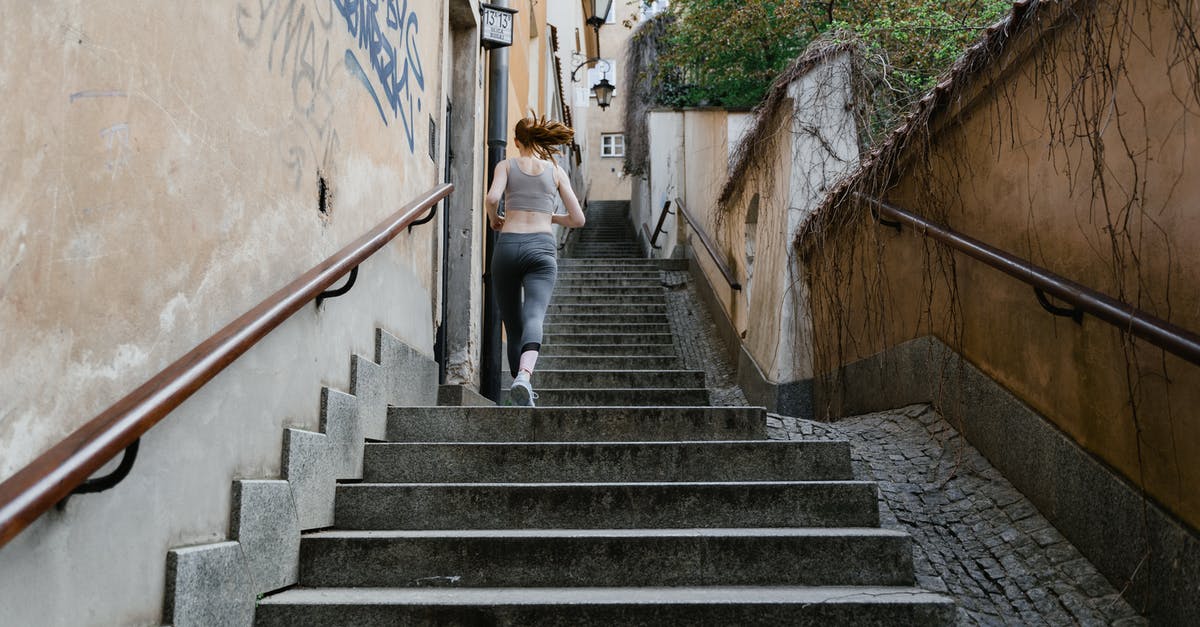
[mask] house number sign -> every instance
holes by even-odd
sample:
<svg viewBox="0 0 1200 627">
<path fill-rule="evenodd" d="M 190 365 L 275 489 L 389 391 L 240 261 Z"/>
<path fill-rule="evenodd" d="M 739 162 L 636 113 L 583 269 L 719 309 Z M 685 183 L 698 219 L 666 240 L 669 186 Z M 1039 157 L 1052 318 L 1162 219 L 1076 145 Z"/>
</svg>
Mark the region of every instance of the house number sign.
<svg viewBox="0 0 1200 627">
<path fill-rule="evenodd" d="M 481 25 L 482 45 L 488 49 L 511 46 L 513 39 L 514 15 L 518 10 L 506 7 L 502 7 L 489 4 L 481 3 Z"/>
</svg>

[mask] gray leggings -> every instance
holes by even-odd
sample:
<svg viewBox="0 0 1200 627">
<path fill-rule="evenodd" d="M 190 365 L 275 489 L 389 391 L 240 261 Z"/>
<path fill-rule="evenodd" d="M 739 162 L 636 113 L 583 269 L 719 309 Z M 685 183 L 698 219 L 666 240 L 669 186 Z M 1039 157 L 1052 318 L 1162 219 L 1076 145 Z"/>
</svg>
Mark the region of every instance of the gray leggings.
<svg viewBox="0 0 1200 627">
<path fill-rule="evenodd" d="M 521 353 L 527 350 L 540 351 L 543 334 L 543 321 L 555 283 L 557 273 L 556 242 L 550 233 L 501 233 L 497 234 L 491 269 L 497 300 L 507 339 L 507 355 L 512 376 L 516 376 Z"/>
</svg>

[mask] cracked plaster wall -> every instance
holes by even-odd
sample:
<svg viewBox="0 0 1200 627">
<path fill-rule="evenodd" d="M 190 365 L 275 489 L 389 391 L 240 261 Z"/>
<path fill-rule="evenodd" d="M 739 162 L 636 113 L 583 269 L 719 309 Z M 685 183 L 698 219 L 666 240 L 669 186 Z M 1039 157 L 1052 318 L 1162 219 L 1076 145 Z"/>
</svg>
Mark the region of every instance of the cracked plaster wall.
<svg viewBox="0 0 1200 627">
<path fill-rule="evenodd" d="M 129 0 L 99 3 L 78 1 L 6 4 L 0 28 L 0 79 L 7 107 L 0 114 L 0 174 L 6 185 L 0 204 L 0 403 L 0 480 L 6 477 L 230 321 L 442 180 L 441 155 L 429 156 L 430 117 L 443 129 L 447 9 L 442 2 L 413 2 L 404 16 L 342 14 L 334 3 L 318 0 L 146 4 Z M 130 478 L 110 492 L 73 498 L 63 511 L 50 511 L 0 551 L 0 615 L 13 624 L 91 625 L 159 623 L 167 547 L 220 540 L 228 531 L 231 479 L 278 477 L 283 427 L 317 430 L 320 386 L 348 390 L 350 354 L 373 355 L 374 328 L 383 328 L 418 350 L 432 355 L 438 222 L 401 236 L 361 266 L 357 288 L 341 298 L 299 312 L 144 436 L 137 464 Z M 376 19 L 398 58 L 394 67 L 375 68 L 359 31 Z M 326 213 L 319 212 L 318 175 L 327 181 Z M 475 16 L 478 3 L 461 0 Z"/>
</svg>

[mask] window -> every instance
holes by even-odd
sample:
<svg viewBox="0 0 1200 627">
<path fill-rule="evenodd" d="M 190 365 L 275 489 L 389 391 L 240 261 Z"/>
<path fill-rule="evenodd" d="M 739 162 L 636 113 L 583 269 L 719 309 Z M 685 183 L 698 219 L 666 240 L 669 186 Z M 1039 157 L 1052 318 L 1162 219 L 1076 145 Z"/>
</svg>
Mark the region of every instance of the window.
<svg viewBox="0 0 1200 627">
<path fill-rule="evenodd" d="M 620 133 L 612 134 L 601 134 L 601 157 L 624 157 L 624 135 Z"/>
</svg>

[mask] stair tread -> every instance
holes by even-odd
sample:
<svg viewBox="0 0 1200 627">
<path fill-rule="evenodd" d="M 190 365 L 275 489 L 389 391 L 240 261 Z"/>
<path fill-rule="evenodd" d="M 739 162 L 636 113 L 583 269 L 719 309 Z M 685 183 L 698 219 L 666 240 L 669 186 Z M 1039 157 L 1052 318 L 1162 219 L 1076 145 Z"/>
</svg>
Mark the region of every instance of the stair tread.
<svg viewBox="0 0 1200 627">
<path fill-rule="evenodd" d="M 766 480 L 762 481 L 653 481 L 585 482 L 581 481 L 559 482 L 444 482 L 440 483 L 422 482 L 364 482 L 340 484 L 338 489 L 377 489 L 383 487 L 412 488 L 469 488 L 473 489 L 492 488 L 500 489 L 507 488 L 546 490 L 568 488 L 610 488 L 621 487 L 635 489 L 647 489 L 665 487 L 677 488 L 692 487 L 770 487 L 793 486 L 813 487 L 848 486 L 856 487 L 877 485 L 875 481 L 851 480 L 807 480 L 789 481 Z"/>
<path fill-rule="evenodd" d="M 740 528 L 568 529 L 464 529 L 442 530 L 354 530 L 330 529 L 303 533 L 304 540 L 407 540 L 460 538 L 483 539 L 521 539 L 536 538 L 545 540 L 587 538 L 605 539 L 648 538 L 835 538 L 851 537 L 908 539 L 908 534 L 903 531 L 878 527 L 778 527 Z"/>
<path fill-rule="evenodd" d="M 723 604 L 733 602 L 752 604 L 796 603 L 854 603 L 863 604 L 918 603 L 953 604 L 953 599 L 914 587 L 892 586 L 688 586 L 684 587 L 579 587 L 563 588 L 541 587 L 447 588 L 432 587 L 414 588 L 294 588 L 266 596 L 258 602 L 263 605 L 284 604 L 420 604 L 452 605 L 499 604 L 521 605 L 580 604 L 656 605 L 669 604 Z"/>
</svg>

